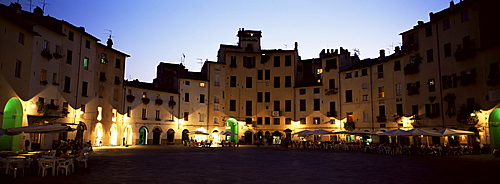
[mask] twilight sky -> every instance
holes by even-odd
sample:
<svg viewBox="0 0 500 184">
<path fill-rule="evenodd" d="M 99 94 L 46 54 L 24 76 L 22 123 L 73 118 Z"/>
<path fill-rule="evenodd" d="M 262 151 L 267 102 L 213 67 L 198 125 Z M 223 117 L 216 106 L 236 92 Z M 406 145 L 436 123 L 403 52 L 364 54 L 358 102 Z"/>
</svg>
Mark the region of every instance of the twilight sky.
<svg viewBox="0 0 500 184">
<path fill-rule="evenodd" d="M 261 45 L 263 49 L 292 49 L 296 41 L 299 45 L 299 55 L 304 59 L 317 58 L 322 49 L 336 49 L 343 47 L 354 53 L 353 49 L 359 50 L 361 59 L 378 57 L 379 49 L 386 49 L 386 54 L 392 54 L 394 46 L 401 45 L 400 33 L 410 29 L 420 20 L 425 22 L 429 21 L 429 12 L 436 12 L 449 7 L 450 0 L 358 0 L 354 1 L 342 0 L 254 0 L 250 1 L 228 0 L 64 0 L 46 0 L 45 15 L 65 20 L 77 26 L 84 26 L 87 32 L 99 38 L 105 43 L 111 29 L 115 48 L 132 56 L 126 60 L 126 80 L 137 79 L 150 83 L 155 77 L 158 62 L 181 63 L 181 56 L 185 55 L 184 65 L 191 71 L 200 71 L 203 60 L 216 61 L 219 44 L 237 44 L 236 34 L 239 28 L 262 31 Z M 17 1 L 23 6 L 23 10 L 29 11 L 29 0 L 0 0 L 1 4 L 7 5 Z M 32 5 L 42 7 L 43 0 L 32 0 Z M 460 0 L 452 0 L 457 4 Z"/>
</svg>

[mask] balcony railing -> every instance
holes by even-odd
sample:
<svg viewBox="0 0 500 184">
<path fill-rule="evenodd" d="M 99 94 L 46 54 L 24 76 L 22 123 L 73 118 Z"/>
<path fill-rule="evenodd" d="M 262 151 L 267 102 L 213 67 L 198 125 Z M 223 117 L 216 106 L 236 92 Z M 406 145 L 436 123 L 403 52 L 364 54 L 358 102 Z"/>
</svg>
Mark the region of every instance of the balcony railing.
<svg viewBox="0 0 500 184">
<path fill-rule="evenodd" d="M 325 89 L 325 95 L 331 95 L 339 93 L 338 92 L 338 88 L 332 88 L 330 89 Z"/>
</svg>

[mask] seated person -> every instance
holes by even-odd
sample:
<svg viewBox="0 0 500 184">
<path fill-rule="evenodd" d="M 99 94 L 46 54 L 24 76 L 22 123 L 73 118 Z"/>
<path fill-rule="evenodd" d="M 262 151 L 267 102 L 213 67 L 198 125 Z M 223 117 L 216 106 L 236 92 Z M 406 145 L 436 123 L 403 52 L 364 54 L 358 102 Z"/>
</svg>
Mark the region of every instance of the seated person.
<svg viewBox="0 0 500 184">
<path fill-rule="evenodd" d="M 61 155 L 60 153 L 59 158 L 69 159 L 73 158 L 67 154 L 67 150 L 63 149 L 65 150 L 62 150 Z"/>
</svg>

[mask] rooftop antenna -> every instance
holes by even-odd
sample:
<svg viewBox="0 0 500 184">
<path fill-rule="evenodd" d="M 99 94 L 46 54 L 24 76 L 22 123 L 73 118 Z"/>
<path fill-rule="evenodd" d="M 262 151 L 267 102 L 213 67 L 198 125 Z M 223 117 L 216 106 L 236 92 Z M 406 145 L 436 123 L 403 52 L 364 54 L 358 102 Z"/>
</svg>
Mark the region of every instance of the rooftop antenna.
<svg viewBox="0 0 500 184">
<path fill-rule="evenodd" d="M 185 59 L 185 55 L 186 54 L 182 53 L 181 62 L 181 64 L 184 64 Z"/>
<path fill-rule="evenodd" d="M 45 13 L 45 8 L 44 10 L 45 6 L 46 5 L 51 5 L 48 3 L 46 3 L 46 0 L 43 0 L 43 2 L 39 2 L 42 4 L 42 9 Z M 30 1 L 31 3 L 31 0 Z"/>
<path fill-rule="evenodd" d="M 104 33 L 102 34 L 106 34 L 110 37 L 108 38 L 114 38 L 114 36 L 112 36 L 112 30 L 108 29 L 106 29 L 104 30 L 110 32 L 108 33 Z"/>
<path fill-rule="evenodd" d="M 287 49 L 287 44 L 282 44 L 286 47 L 284 48 Z"/>
<path fill-rule="evenodd" d="M 196 59 L 200 61 L 196 62 L 201 65 L 200 66 L 201 68 L 203 65 L 203 59 L 199 58 Z"/>
<path fill-rule="evenodd" d="M 28 0 L 29 2 L 29 4 L 25 4 L 29 6 L 30 10 L 28 11 L 32 12 L 32 7 L 35 5 L 32 5 L 32 0 Z"/>
<path fill-rule="evenodd" d="M 352 50 L 358 55 L 356 56 L 360 56 L 360 52 L 359 49 L 355 48 Z"/>
</svg>

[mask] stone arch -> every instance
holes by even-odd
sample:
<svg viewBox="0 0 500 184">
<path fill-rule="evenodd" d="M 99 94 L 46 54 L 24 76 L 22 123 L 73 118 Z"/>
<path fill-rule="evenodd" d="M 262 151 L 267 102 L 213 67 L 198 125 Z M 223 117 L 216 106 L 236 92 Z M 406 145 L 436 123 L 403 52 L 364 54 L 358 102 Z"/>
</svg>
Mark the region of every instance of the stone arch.
<svg viewBox="0 0 500 184">
<path fill-rule="evenodd" d="M 173 129 L 169 129 L 167 132 L 167 140 L 168 144 L 174 144 L 174 140 L 175 132 Z"/>
<path fill-rule="evenodd" d="M 488 122 L 489 127 L 490 139 L 490 149 L 492 150 L 496 148 L 500 148 L 500 108 L 496 108 L 490 113 L 489 120 L 489 124 Z"/>
<path fill-rule="evenodd" d="M 253 138 L 252 140 L 253 136 L 253 132 L 249 130 L 248 130 L 246 131 L 245 131 L 244 135 L 245 139 L 244 140 L 245 144 L 252 144 L 253 142 Z"/>
<path fill-rule="evenodd" d="M 103 130 L 102 123 L 97 123 L 95 127 L 95 137 L 94 144 L 97 146 L 102 146 L 103 136 L 104 132 Z"/>
<path fill-rule="evenodd" d="M 6 104 L 3 111 L 3 118 L 2 129 L 12 128 L 17 127 L 21 127 L 22 125 L 23 113 L 23 107 L 21 102 L 18 98 L 12 97 L 14 98 L 9 99 Z M 16 135 L 12 136 L 8 135 L 2 135 L 0 139 L 0 150 L 18 150 L 20 149 L 21 135 Z"/>
<path fill-rule="evenodd" d="M 118 145 L 118 129 L 116 124 L 114 122 L 111 126 L 109 132 L 110 130 L 110 144 L 111 146 L 115 146 Z"/>
<path fill-rule="evenodd" d="M 132 127 L 131 125 L 127 125 L 124 130 L 123 136 L 124 134 L 123 140 L 124 138 L 123 145 L 132 145 L 133 143 L 133 132 Z"/>
<path fill-rule="evenodd" d="M 156 126 L 153 129 L 152 134 L 153 132 L 153 145 L 157 145 L 161 144 L 161 133 L 163 132 L 161 128 L 162 127 Z"/>
<path fill-rule="evenodd" d="M 138 144 L 141 145 L 147 145 L 148 134 L 149 132 L 148 133 L 148 128 L 145 126 L 143 126 L 139 128 L 139 135 Z"/>
</svg>

